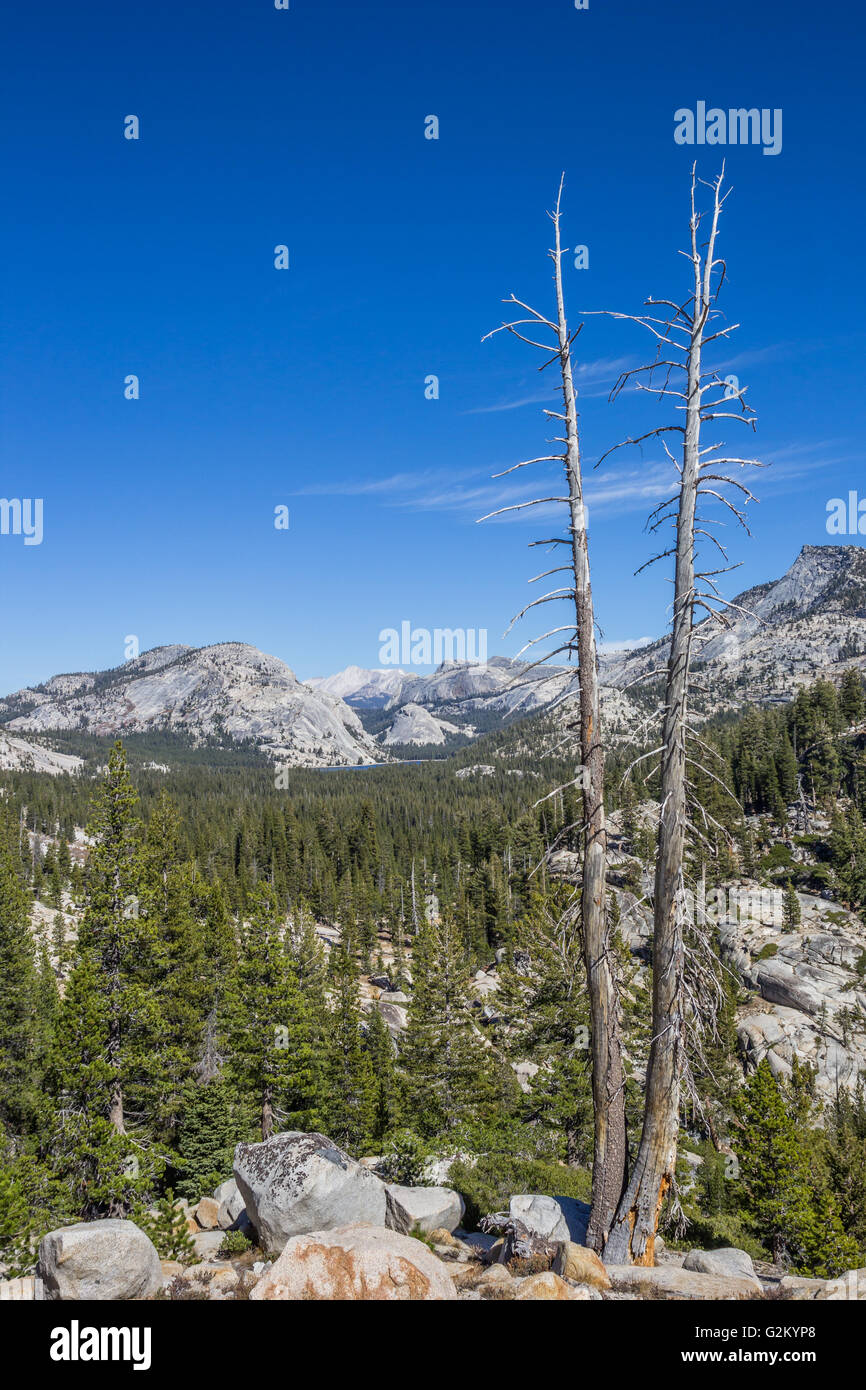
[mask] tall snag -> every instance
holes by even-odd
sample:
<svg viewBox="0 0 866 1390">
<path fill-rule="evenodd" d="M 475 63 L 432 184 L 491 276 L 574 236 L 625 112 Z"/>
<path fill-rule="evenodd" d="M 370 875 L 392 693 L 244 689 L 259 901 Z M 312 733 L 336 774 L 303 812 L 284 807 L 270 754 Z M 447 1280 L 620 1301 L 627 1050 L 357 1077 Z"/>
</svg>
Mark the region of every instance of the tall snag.
<svg viewBox="0 0 866 1390">
<path fill-rule="evenodd" d="M 690 666 L 696 607 L 729 627 L 723 610 L 733 606 L 720 599 L 714 577 L 726 570 L 696 571 L 696 536 L 703 535 L 727 555 L 697 513 L 699 495 L 707 495 L 726 505 L 744 526 L 743 512 L 718 489 L 729 484 L 749 501 L 753 494 L 740 482 L 713 470 L 725 465 L 758 465 L 756 460 L 720 457 L 723 442 L 701 447 L 701 426 L 714 420 L 733 419 L 754 427 L 754 412 L 745 404 L 743 390 L 702 369 L 702 350 L 712 340 L 730 335 L 737 324 L 707 333 L 708 324 L 722 316 L 716 305 L 725 273 L 724 262 L 715 258 L 719 219 L 727 195 L 720 195 L 725 169 L 711 185 L 713 200 L 710 232 L 704 249 L 697 244 L 702 215 L 695 209 L 696 171 L 693 166 L 691 187 L 690 252 L 685 253 L 693 265 L 693 289 L 683 304 L 650 298 L 645 303 L 670 310 L 669 318 L 614 314 L 647 327 L 659 342 L 654 362 L 621 375 L 613 394 L 617 395 L 630 379 L 646 372 L 654 394 L 678 398 L 685 423 L 665 425 L 624 443 L 633 444 L 658 437 L 679 474 L 679 490 L 652 513 L 651 530 L 669 521 L 675 524 L 676 544 L 653 559 L 675 554 L 675 570 L 672 635 L 666 676 L 661 749 L 661 800 L 654 892 L 652 1040 L 647 1073 L 642 1133 L 635 1164 L 605 1250 L 606 1262 L 653 1265 L 655 1236 L 662 1203 L 674 1179 L 686 1029 L 692 1027 L 693 997 L 686 1007 L 686 903 L 684 856 L 688 821 L 687 748 Z M 682 464 L 678 463 L 663 437 L 671 431 L 682 435 Z M 671 389 L 670 382 L 675 372 L 683 372 L 685 390 Z M 665 377 L 660 388 L 652 379 L 658 371 Z"/>
<path fill-rule="evenodd" d="M 577 780 L 582 788 L 583 818 L 583 858 L 581 914 L 584 953 L 590 1000 L 592 1079 L 594 1114 L 594 1149 L 591 1211 L 587 1242 L 593 1249 L 602 1250 L 624 1186 L 626 1167 L 626 1130 L 620 1030 L 620 1009 L 611 950 L 611 930 L 606 911 L 606 868 L 607 846 L 604 800 L 605 751 L 602 738 L 597 654 L 572 355 L 572 345 L 581 327 L 569 332 L 563 292 L 561 230 L 561 180 L 554 213 L 549 214 L 554 226 L 555 244 L 549 254 L 553 262 L 557 318 L 555 322 L 512 296 L 504 302 L 516 305 L 531 316 L 502 324 L 494 333 L 504 330 L 552 355 L 539 370 L 559 362 L 564 411 L 543 413 L 563 423 L 565 452 L 518 463 L 497 477 L 532 464 L 557 461 L 563 465 L 567 496 L 535 499 L 491 512 L 489 517 L 545 502 L 559 502 L 568 508 L 567 535 L 536 542 L 532 545 L 564 544 L 570 547 L 570 562 L 538 574 L 530 583 L 562 571 L 571 571 L 574 585 L 553 590 L 527 605 L 514 621 L 536 606 L 553 601 L 574 601 L 575 623 L 550 630 L 529 646 L 566 631 L 572 635 L 535 664 L 561 652 L 578 653 L 581 767 Z M 549 343 L 536 342 L 517 330 L 527 324 L 551 334 Z"/>
</svg>

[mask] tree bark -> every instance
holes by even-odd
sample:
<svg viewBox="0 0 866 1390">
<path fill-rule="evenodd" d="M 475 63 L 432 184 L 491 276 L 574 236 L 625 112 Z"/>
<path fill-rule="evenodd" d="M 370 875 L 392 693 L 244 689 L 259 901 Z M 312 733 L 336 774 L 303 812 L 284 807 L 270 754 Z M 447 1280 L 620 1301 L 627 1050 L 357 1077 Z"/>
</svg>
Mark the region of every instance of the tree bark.
<svg viewBox="0 0 866 1390">
<path fill-rule="evenodd" d="M 586 512 L 583 499 L 577 409 L 569 334 L 564 303 L 560 227 L 561 186 L 554 217 L 557 327 L 565 420 L 565 472 L 568 491 L 580 692 L 580 731 L 584 830 L 581 905 L 583 944 L 590 1008 L 591 1067 L 594 1116 L 594 1146 L 591 1207 L 586 1245 L 600 1252 L 604 1247 L 625 1184 L 627 1148 L 619 1005 L 615 975 L 611 965 L 610 931 L 606 908 L 606 871 L 607 841 L 604 796 L 605 749 L 602 740 L 600 697 L 594 611 L 590 576 Z"/>
<path fill-rule="evenodd" d="M 674 1179 L 679 1118 L 680 1087 L 684 1051 L 682 983 L 684 963 L 684 945 L 680 905 L 686 826 L 686 719 L 695 599 L 695 521 L 700 474 L 701 358 L 704 328 L 710 307 L 710 283 L 719 210 L 718 189 L 706 261 L 703 267 L 698 249 L 693 176 L 691 232 L 694 286 L 686 363 L 686 419 L 683 434 L 683 458 L 677 511 L 673 625 L 666 683 L 661 768 L 661 800 L 654 896 L 652 1041 L 647 1072 L 643 1126 L 636 1162 L 605 1251 L 606 1262 L 654 1265 L 656 1227 L 664 1198 Z"/>
<path fill-rule="evenodd" d="M 266 1141 L 270 1137 L 273 1132 L 274 1124 L 274 1116 L 270 1088 L 267 1088 L 262 1098 L 261 1121 L 261 1127 L 262 1141 Z"/>
</svg>

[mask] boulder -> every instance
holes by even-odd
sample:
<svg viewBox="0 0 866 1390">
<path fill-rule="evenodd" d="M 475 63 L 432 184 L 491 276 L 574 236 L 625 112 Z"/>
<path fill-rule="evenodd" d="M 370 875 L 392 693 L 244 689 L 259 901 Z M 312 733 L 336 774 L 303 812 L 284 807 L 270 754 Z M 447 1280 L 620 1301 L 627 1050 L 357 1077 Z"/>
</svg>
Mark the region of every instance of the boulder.
<svg viewBox="0 0 866 1390">
<path fill-rule="evenodd" d="M 532 1300 L 561 1301 L 584 1300 L 591 1295 L 589 1290 L 574 1289 L 552 1270 L 533 1274 L 519 1281 L 515 1297 L 517 1301 Z"/>
<path fill-rule="evenodd" d="M 239 1144 L 235 1150 L 234 1170 L 238 1188 L 264 1251 L 279 1252 L 293 1236 L 361 1223 L 406 1231 L 412 1229 L 410 1218 L 377 1175 L 354 1160 L 330 1140 L 318 1133 L 286 1132 L 259 1144 Z"/>
<path fill-rule="evenodd" d="M 786 1299 L 794 1301 L 807 1301 L 820 1298 L 824 1293 L 826 1281 L 819 1278 L 811 1278 L 803 1276 L 784 1276 L 779 1283 L 779 1289 Z"/>
<path fill-rule="evenodd" d="M 481 1274 L 475 1276 L 475 1287 L 482 1291 L 482 1297 L 497 1296 L 502 1296 L 501 1291 L 507 1289 L 512 1297 L 517 1293 L 517 1283 L 503 1264 L 495 1264 L 486 1267 Z"/>
<path fill-rule="evenodd" d="M 456 1250 L 460 1248 L 461 1243 L 452 1233 L 449 1229 L 442 1227 L 436 1227 L 427 1233 L 434 1244 L 440 1245 L 446 1248 Z"/>
<path fill-rule="evenodd" d="M 684 1270 L 706 1274 L 749 1279 L 759 1288 L 760 1284 L 755 1273 L 753 1261 L 746 1251 L 733 1247 L 727 1247 L 708 1251 L 694 1249 L 688 1252 L 682 1266 Z"/>
<path fill-rule="evenodd" d="M 423 1242 L 393 1230 L 361 1223 L 355 1223 L 338 1228 L 315 1231 L 289 1238 L 280 1255 L 258 1282 L 249 1297 L 253 1300 L 389 1301 L 454 1300 L 457 1295 L 446 1265 L 435 1256 Z"/>
<path fill-rule="evenodd" d="M 853 1301 L 866 1300 L 866 1268 L 848 1272 L 834 1279 L 826 1280 L 801 1276 L 784 1276 L 780 1282 L 780 1289 L 788 1299 L 795 1301 L 817 1300 L 822 1301 Z"/>
<path fill-rule="evenodd" d="M 405 1007 L 387 1002 L 384 996 L 378 1002 L 378 1009 L 392 1037 L 398 1037 L 407 1028 L 408 1016 Z"/>
<path fill-rule="evenodd" d="M 825 1292 L 823 1296 L 827 1299 L 848 1301 L 849 1300 L 866 1301 L 866 1268 L 855 1269 L 827 1281 Z"/>
<path fill-rule="evenodd" d="M 236 1229 L 245 1224 L 246 1212 L 243 1196 L 236 1187 L 234 1193 L 228 1196 L 220 1205 L 218 1213 L 218 1226 L 224 1230 Z"/>
<path fill-rule="evenodd" d="M 423 1181 L 426 1185 L 435 1186 L 448 1186 L 451 1167 L 455 1162 L 459 1162 L 469 1167 L 474 1167 L 478 1160 L 477 1155 L 456 1151 L 429 1159 L 423 1165 Z"/>
<path fill-rule="evenodd" d="M 411 1223 L 410 1229 L 418 1229 L 428 1234 L 440 1227 L 452 1233 L 460 1224 L 466 1207 L 459 1194 L 452 1189 L 441 1187 L 417 1187 L 388 1184 L 388 1190 L 397 1203 L 407 1212 Z"/>
<path fill-rule="evenodd" d="M 511 1218 L 531 1234 L 551 1242 L 568 1240 L 570 1236 L 569 1230 L 562 1209 L 557 1201 L 550 1196 L 529 1194 L 521 1194 L 510 1198 L 509 1211 Z"/>
<path fill-rule="evenodd" d="M 37 1272 L 43 1283 L 44 1299 L 61 1301 L 76 1300 L 124 1301 L 150 1298 L 160 1290 L 163 1278 L 159 1255 L 147 1235 L 130 1220 L 104 1219 L 59 1229 L 47 1234 L 40 1243 Z"/>
<path fill-rule="evenodd" d="M 200 1228 L 209 1231 L 217 1229 L 219 1225 L 219 1218 L 220 1205 L 214 1198 L 207 1197 L 200 1199 L 194 1210 L 195 1218 Z"/>
<path fill-rule="evenodd" d="M 639 1297 L 678 1300 L 740 1300 L 753 1298 L 756 1292 L 755 1281 L 751 1279 L 728 1277 L 689 1271 L 669 1265 L 652 1267 L 631 1265 L 610 1265 L 606 1267 L 613 1291 L 635 1294 Z"/>
<path fill-rule="evenodd" d="M 606 1269 L 600 1258 L 593 1250 L 570 1241 L 563 1241 L 557 1248 L 552 1267 L 553 1271 L 560 1277 L 601 1289 L 609 1289 L 611 1285 Z"/>
<path fill-rule="evenodd" d="M 193 1242 L 194 1252 L 198 1260 L 204 1260 L 216 1258 L 224 1238 L 224 1231 L 218 1228 L 211 1231 L 196 1230 L 193 1234 Z"/>
<path fill-rule="evenodd" d="M 218 1265 L 203 1263 L 186 1267 L 180 1278 L 185 1287 L 199 1297 L 203 1295 L 210 1301 L 221 1301 L 234 1296 L 240 1280 L 243 1276 L 229 1264 Z"/>
<path fill-rule="evenodd" d="M 536 1194 L 519 1194 L 510 1199 L 509 1213 L 511 1218 L 536 1236 L 553 1242 L 568 1240 L 581 1245 L 585 1244 L 590 1210 L 589 1205 L 572 1198 L 559 1195 L 555 1197 Z"/>
<path fill-rule="evenodd" d="M 214 1190 L 212 1195 L 219 1205 L 231 1200 L 238 1191 L 236 1180 L 232 1177 L 219 1184 Z"/>
</svg>

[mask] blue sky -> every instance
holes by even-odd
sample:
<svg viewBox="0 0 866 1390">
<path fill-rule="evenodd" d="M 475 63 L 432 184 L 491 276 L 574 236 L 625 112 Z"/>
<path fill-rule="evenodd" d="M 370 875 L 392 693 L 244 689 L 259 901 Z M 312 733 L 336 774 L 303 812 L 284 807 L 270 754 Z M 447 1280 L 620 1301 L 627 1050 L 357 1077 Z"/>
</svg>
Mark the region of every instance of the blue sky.
<svg viewBox="0 0 866 1390">
<path fill-rule="evenodd" d="M 0 495 L 44 499 L 43 544 L 0 535 L 3 618 L 0 687 L 4 692 L 62 671 L 119 665 L 128 633 L 142 645 L 246 640 L 285 659 L 303 677 L 378 662 L 379 632 L 408 618 L 414 626 L 488 629 L 490 651 L 513 653 L 540 629 L 529 620 L 502 640 L 510 616 L 534 595 L 525 582 L 547 564 L 526 542 L 551 530 L 543 516 L 475 525 L 481 514 L 541 489 L 545 475 L 489 479 L 515 461 L 549 452 L 543 406 L 557 408 L 553 369 L 539 377 L 535 352 L 503 334 L 482 345 L 511 291 L 544 309 L 551 301 L 548 210 L 565 169 L 565 240 L 589 246 L 589 269 L 569 271 L 565 289 L 573 322 L 592 309 L 638 310 L 645 296 L 685 295 L 688 176 L 695 149 L 674 144 L 674 110 L 696 104 L 783 109 L 783 151 L 772 157 L 755 146 L 699 150 L 699 174 L 712 178 L 724 154 L 732 190 L 720 245 L 729 265 L 723 308 L 742 328 L 715 363 L 738 376 L 759 415 L 758 435 L 727 438 L 774 465 L 757 479 L 752 540 L 732 534 L 728 594 L 784 572 L 803 543 L 827 543 L 826 500 L 866 486 L 862 465 L 864 328 L 858 262 L 863 221 L 862 12 L 852 5 L 733 1 L 718 11 L 677 0 L 515 3 L 341 4 L 294 0 L 286 13 L 267 1 L 135 5 L 48 2 L 7 11 L 2 30 L 2 218 L 0 224 Z M 625 452 L 592 471 L 599 454 L 634 429 L 664 422 L 664 411 L 633 395 L 606 402 L 619 369 L 644 361 L 647 345 L 637 327 L 591 316 L 577 342 L 597 612 L 609 643 L 662 632 L 670 593 L 666 572 L 632 573 L 653 552 L 643 521 L 671 478 L 660 451 Z M 290 507 L 290 530 L 273 528 L 274 506 Z M 141 120 L 139 141 L 122 138 L 127 114 Z M 290 270 L 274 269 L 275 245 L 289 246 Z M 140 377 L 140 400 L 124 400 L 124 378 Z M 439 141 L 423 138 L 428 114 L 440 118 Z M 440 377 L 439 400 L 424 399 L 427 375 Z"/>
</svg>

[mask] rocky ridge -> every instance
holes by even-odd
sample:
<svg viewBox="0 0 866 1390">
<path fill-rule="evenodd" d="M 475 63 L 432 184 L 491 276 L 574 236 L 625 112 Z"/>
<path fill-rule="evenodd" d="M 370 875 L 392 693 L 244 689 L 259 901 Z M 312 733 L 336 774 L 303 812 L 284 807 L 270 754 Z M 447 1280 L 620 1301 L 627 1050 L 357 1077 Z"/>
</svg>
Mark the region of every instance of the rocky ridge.
<svg viewBox="0 0 866 1390">
<path fill-rule="evenodd" d="M 110 672 L 57 676 L 41 687 L 20 691 L 0 702 L 0 715 L 11 715 L 4 727 L 8 732 L 42 733 L 72 728 L 104 736 L 177 730 L 200 740 L 251 741 L 275 761 L 295 766 L 354 765 L 382 760 L 382 753 L 365 732 L 357 714 L 340 699 L 304 686 L 285 663 L 244 643 L 223 643 L 201 649 L 174 647 L 156 649 Z"/>
</svg>

